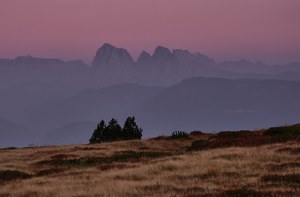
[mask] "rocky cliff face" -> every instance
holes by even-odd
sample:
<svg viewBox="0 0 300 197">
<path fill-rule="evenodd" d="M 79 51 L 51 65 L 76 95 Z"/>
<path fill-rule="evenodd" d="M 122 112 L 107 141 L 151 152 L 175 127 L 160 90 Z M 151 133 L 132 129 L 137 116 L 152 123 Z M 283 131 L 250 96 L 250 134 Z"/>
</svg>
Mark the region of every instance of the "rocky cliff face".
<svg viewBox="0 0 300 197">
<path fill-rule="evenodd" d="M 117 66 L 132 65 L 134 62 L 131 55 L 127 52 L 127 50 L 122 48 L 118 48 L 107 43 L 106 43 L 101 47 L 99 48 L 93 61 L 92 64 L 93 67 L 101 68 L 102 67 Z"/>
<path fill-rule="evenodd" d="M 141 65 L 143 65 L 151 63 L 151 55 L 145 51 L 142 51 L 140 55 L 137 60 L 136 64 Z"/>
<path fill-rule="evenodd" d="M 141 53 L 136 62 L 134 62 L 131 56 L 126 49 L 116 47 L 107 43 L 98 49 L 98 50 L 92 64 L 93 67 L 97 76 L 95 80 L 102 83 L 115 84 L 123 82 L 127 82 L 151 85 L 171 85 L 180 81 L 183 79 L 196 76 L 215 76 L 214 73 L 220 74 L 222 72 L 210 65 L 216 64 L 214 61 L 206 56 L 199 54 L 193 54 L 186 50 L 177 49 L 172 51 L 166 47 L 160 46 L 157 47 L 152 55 L 144 51 Z"/>
<path fill-rule="evenodd" d="M 151 66 L 172 66 L 176 65 L 183 66 L 185 65 L 184 69 L 187 69 L 189 65 L 193 66 L 194 65 L 210 65 L 215 63 L 214 61 L 206 56 L 199 54 L 193 54 L 186 50 L 177 49 L 172 51 L 166 47 L 160 46 L 157 47 L 152 55 L 144 51 L 141 53 L 136 62 L 134 62 L 131 55 L 127 50 L 122 48 L 118 48 L 110 44 L 106 43 L 101 47 L 99 48 L 93 61 L 91 66 L 98 68 L 106 68 L 117 67 L 121 68 L 130 65 L 131 67 L 134 63 L 137 66 L 142 66 L 146 65 Z"/>
</svg>

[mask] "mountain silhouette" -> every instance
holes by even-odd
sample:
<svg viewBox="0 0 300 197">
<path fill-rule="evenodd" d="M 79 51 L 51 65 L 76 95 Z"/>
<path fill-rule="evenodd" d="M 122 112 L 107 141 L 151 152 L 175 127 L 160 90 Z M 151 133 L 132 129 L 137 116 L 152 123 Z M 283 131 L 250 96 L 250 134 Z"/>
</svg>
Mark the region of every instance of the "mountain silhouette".
<svg viewBox="0 0 300 197">
<path fill-rule="evenodd" d="M 133 64 L 134 62 L 131 56 L 127 51 L 127 50 L 122 48 L 118 48 L 107 43 L 106 42 L 103 46 L 98 49 L 93 61 L 92 64 L 93 67 L 103 67 L 129 65 Z"/>
<path fill-rule="evenodd" d="M 267 127 L 275 124 L 296 123 L 299 116 L 299 100 L 300 63 L 294 63 L 282 65 L 268 65 L 261 62 L 253 62 L 246 60 L 217 62 L 208 56 L 182 49 L 172 49 L 162 46 L 156 47 L 152 55 L 143 50 L 135 62 L 128 50 L 106 43 L 99 47 L 90 66 L 80 60 L 66 61 L 56 58 L 39 58 L 28 55 L 10 59 L 0 58 L 0 116 L 3 120 L 0 126 L 0 138 L 5 139 L 0 146 L 12 144 L 20 144 L 25 145 L 33 142 L 31 138 L 24 141 L 9 141 L 14 136 L 35 133 L 46 136 L 42 142 L 46 144 L 56 138 L 59 133 L 69 135 L 72 128 L 78 132 L 76 136 L 84 136 L 79 131 L 83 121 L 96 122 L 102 119 L 118 118 L 122 122 L 125 117 L 135 115 L 145 130 L 145 135 L 153 136 L 160 133 L 168 133 L 174 129 L 205 129 L 210 130 Z M 72 143 L 81 142 L 74 136 L 74 139 L 58 141 Z M 11 127 L 15 129 L 4 129 Z M 10 138 L 1 137 L 5 135 Z"/>
<path fill-rule="evenodd" d="M 207 78 L 198 77 L 185 80 L 171 87 L 166 89 L 143 105 L 136 113 L 136 117 L 140 120 L 146 131 L 150 130 L 155 132 L 150 135 L 158 135 L 167 131 L 180 130 L 192 130 L 198 128 L 208 131 L 229 130 L 250 129 L 265 128 L 274 125 L 286 124 L 299 122 L 300 112 L 300 82 L 268 79 L 237 79 L 233 80 L 216 78 Z"/>
</svg>

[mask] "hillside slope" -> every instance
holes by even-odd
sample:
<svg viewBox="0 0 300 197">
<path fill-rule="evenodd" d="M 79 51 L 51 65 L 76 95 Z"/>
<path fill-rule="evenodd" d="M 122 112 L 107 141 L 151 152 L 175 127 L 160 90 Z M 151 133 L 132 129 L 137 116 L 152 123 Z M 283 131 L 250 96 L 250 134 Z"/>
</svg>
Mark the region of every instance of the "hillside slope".
<svg viewBox="0 0 300 197">
<path fill-rule="evenodd" d="M 186 138 L 159 137 L 146 140 L 117 142 L 87 145 L 60 146 L 54 147 L 41 147 L 21 149 L 0 149 L 0 196 L 65 196 L 180 196 L 212 196 L 216 197 L 223 196 L 297 196 L 299 192 L 300 177 L 299 148 L 299 140 L 281 141 L 280 143 L 273 141 L 276 137 L 263 135 L 263 131 L 243 131 L 235 133 L 226 132 L 215 134 L 207 134 L 199 132 L 193 132 Z M 200 148 L 199 143 L 208 142 L 212 144 L 217 141 L 218 147 L 209 146 Z M 201 149 L 190 149 L 196 146 Z"/>
</svg>

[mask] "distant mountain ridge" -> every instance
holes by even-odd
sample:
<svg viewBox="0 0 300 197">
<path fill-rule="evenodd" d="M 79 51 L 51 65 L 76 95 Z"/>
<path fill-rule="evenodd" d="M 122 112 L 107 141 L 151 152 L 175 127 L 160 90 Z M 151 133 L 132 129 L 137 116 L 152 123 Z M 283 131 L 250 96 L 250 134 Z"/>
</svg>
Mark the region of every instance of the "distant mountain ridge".
<svg viewBox="0 0 300 197">
<path fill-rule="evenodd" d="M 55 66 L 59 65 L 61 66 L 66 65 L 70 65 L 75 64 L 73 65 L 87 66 L 82 60 L 78 60 L 68 61 L 66 62 L 60 59 L 56 58 L 44 58 L 34 57 L 30 55 L 26 55 L 28 56 L 19 56 L 13 59 L 0 59 L 0 66 L 29 66 L 27 65 L 34 66 L 48 66 L 55 65 Z"/>
<path fill-rule="evenodd" d="M 187 50 L 177 49 L 171 50 L 162 46 L 157 47 L 152 55 L 145 51 L 142 51 L 136 62 L 134 62 L 130 53 L 125 49 L 116 47 L 107 43 L 98 49 L 93 61 L 92 66 L 106 82 L 109 81 L 113 84 L 128 82 L 148 85 L 169 86 L 177 83 L 184 79 L 192 77 L 217 77 L 233 79 L 246 78 L 257 78 L 295 80 L 300 80 L 300 63 L 296 63 L 284 65 L 268 65 L 261 62 L 251 62 L 246 60 L 234 61 L 227 61 L 218 63 L 213 59 L 205 55 L 198 53 L 192 53 Z"/>
<path fill-rule="evenodd" d="M 179 83 L 166 89 L 143 105 L 135 114 L 145 129 L 155 131 L 157 135 L 163 132 L 175 130 L 192 130 L 196 128 L 200 128 L 206 131 L 228 130 L 251 129 L 255 129 L 267 127 L 272 125 L 291 124 L 299 122 L 300 112 L 300 81 L 288 81 L 269 79 L 230 79 L 210 78 L 196 77 L 194 78 L 186 79 Z"/>
<path fill-rule="evenodd" d="M 195 54 L 190 53 L 188 50 L 175 49 L 171 52 L 168 48 L 161 46 L 156 47 L 155 52 L 151 55 L 145 51 L 142 51 L 136 62 L 134 62 L 132 57 L 130 53 L 126 49 L 122 48 L 118 48 L 108 43 L 106 43 L 98 49 L 93 61 L 91 65 L 94 67 L 113 66 L 126 65 L 134 65 L 132 64 L 139 65 L 150 64 L 155 65 L 174 64 L 178 64 L 182 63 L 187 64 L 215 64 L 216 62 L 212 59 L 206 56 L 199 53 Z"/>
<path fill-rule="evenodd" d="M 56 58 L 38 58 L 30 56 L 20 56 L 14 59 L 0 59 L 0 75 L 5 72 L 7 76 L 20 72 L 25 71 L 23 78 L 26 77 L 26 71 L 30 73 L 39 72 L 40 66 L 46 67 L 45 69 L 58 69 L 52 72 L 61 72 L 60 69 L 68 69 L 70 73 L 65 75 L 64 78 L 72 77 L 81 78 L 83 74 L 87 81 L 89 81 L 89 86 L 104 86 L 122 83 L 134 83 L 146 85 L 165 86 L 173 85 L 187 78 L 200 76 L 203 77 L 217 77 L 233 79 L 236 78 L 267 78 L 300 80 L 300 63 L 294 63 L 283 65 L 275 65 L 271 66 L 260 62 L 252 62 L 247 60 L 233 61 L 226 61 L 218 63 L 213 59 L 205 55 L 198 53 L 192 53 L 187 50 L 177 49 L 171 50 L 162 46 L 157 47 L 152 55 L 143 50 L 135 62 L 131 55 L 126 49 L 117 47 L 105 42 L 97 51 L 90 66 L 79 60 L 66 62 Z M 27 76 L 35 80 L 35 76 Z"/>
<path fill-rule="evenodd" d="M 74 96 L 60 100 L 44 104 L 38 107 L 37 116 L 32 117 L 32 125 L 35 121 L 44 126 L 40 128 L 50 128 L 54 125 L 63 125 L 58 129 L 54 128 L 49 130 L 46 136 L 41 142 L 51 144 L 76 143 L 80 143 L 85 140 L 87 142 L 90 135 L 93 129 L 93 123 L 102 120 L 108 121 L 113 117 L 117 118 L 121 125 L 127 116 L 135 115 L 138 123 L 144 130 L 144 137 L 166 134 L 176 130 L 182 130 L 189 131 L 197 129 L 208 131 L 249 129 L 265 128 L 273 125 L 292 124 L 299 122 L 300 112 L 300 81 L 288 81 L 268 79 L 229 79 L 196 77 L 184 80 L 177 84 L 168 88 L 159 88 L 142 86 L 131 84 L 124 84 L 112 86 L 106 88 L 86 90 Z M 90 120 L 92 124 L 83 122 L 81 120 Z"/>
<path fill-rule="evenodd" d="M 55 136 L 61 132 L 66 137 L 56 143 L 65 141 L 69 143 L 78 142 L 82 137 L 86 137 L 88 133 L 80 133 L 80 129 L 89 130 L 94 122 L 115 117 L 121 121 L 127 116 L 136 115 L 145 131 L 151 135 L 158 131 L 167 132 L 173 129 L 190 128 L 198 129 L 247 128 L 255 125 L 259 126 L 281 123 L 295 123 L 299 115 L 299 99 L 300 63 L 294 63 L 283 65 L 267 65 L 261 62 L 252 62 L 247 60 L 218 62 L 207 56 L 199 53 L 192 53 L 187 50 L 177 49 L 171 50 L 162 46 L 158 46 L 152 55 L 143 50 L 135 62 L 130 53 L 125 49 L 105 43 L 96 52 L 92 64 L 88 65 L 80 60 L 66 61 L 55 58 L 40 58 L 29 56 L 22 56 L 12 59 L 0 59 L 0 117 L 6 120 L 12 120 L 13 124 L 2 121 L 3 125 L 19 125 L 18 130 L 24 130 L 20 135 L 25 135 L 33 131 L 46 136 L 41 142 L 46 144 L 47 140 L 55 143 Z M 0 125 L 0 139 L 3 133 L 8 136 L 13 137 L 13 131 L 8 133 L 6 127 Z M 74 128 L 74 138 L 66 139 Z M 212 121 L 216 121 L 216 126 L 212 127 Z M 238 124 L 233 127 L 236 120 Z M 257 109 L 261 107 L 261 113 Z M 253 122 L 249 122 L 252 118 Z"/>
</svg>

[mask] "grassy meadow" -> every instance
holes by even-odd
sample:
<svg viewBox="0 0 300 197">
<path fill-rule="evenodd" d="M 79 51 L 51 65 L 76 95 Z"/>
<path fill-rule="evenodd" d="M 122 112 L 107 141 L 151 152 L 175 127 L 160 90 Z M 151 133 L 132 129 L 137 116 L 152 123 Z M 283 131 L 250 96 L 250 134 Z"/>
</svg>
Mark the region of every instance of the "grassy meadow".
<svg viewBox="0 0 300 197">
<path fill-rule="evenodd" d="M 93 197 L 100 196 L 178 196 L 193 197 L 200 196 L 300 196 L 300 138 L 279 140 L 272 137 L 263 135 L 263 131 L 242 131 L 235 134 L 228 132 L 224 132 L 217 134 L 206 134 L 199 132 L 193 132 L 183 138 L 159 137 L 151 139 L 113 142 L 97 144 L 62 146 L 36 147 L 15 149 L 15 148 L 0 149 L 0 197 L 32 197 L 41 196 L 45 197 L 64 196 L 80 197 L 89 196 Z"/>
</svg>

